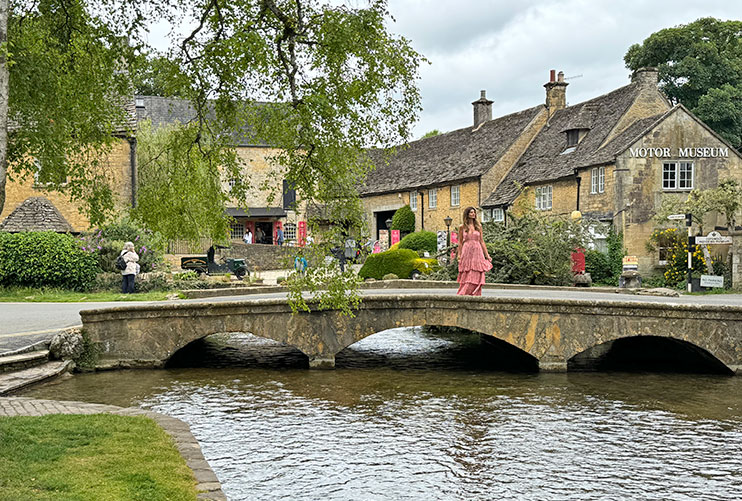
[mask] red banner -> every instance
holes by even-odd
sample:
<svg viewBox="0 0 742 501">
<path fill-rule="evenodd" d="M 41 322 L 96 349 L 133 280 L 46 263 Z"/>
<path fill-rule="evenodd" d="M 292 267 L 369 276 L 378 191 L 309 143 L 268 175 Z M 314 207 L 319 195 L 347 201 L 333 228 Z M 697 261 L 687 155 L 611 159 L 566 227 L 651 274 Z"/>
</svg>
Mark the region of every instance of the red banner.
<svg viewBox="0 0 742 501">
<path fill-rule="evenodd" d="M 458 243 L 458 232 L 451 232 L 451 237 L 450 235 L 451 240 L 451 244 L 453 247 L 453 245 Z M 454 260 L 456 256 L 456 250 L 452 250 L 451 253 L 451 260 Z"/>
<path fill-rule="evenodd" d="M 399 242 L 400 240 L 400 230 L 391 230 L 391 245 L 393 245 Z"/>
<path fill-rule="evenodd" d="M 307 230 L 307 225 L 306 221 L 298 221 L 298 233 L 297 238 L 299 246 L 303 246 L 306 244 Z"/>
</svg>

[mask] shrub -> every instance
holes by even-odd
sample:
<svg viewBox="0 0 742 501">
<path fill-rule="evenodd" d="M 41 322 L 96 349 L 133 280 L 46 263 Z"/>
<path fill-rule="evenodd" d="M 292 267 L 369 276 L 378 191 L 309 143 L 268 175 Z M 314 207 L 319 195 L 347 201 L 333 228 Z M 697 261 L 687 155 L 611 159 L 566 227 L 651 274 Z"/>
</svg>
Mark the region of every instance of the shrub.
<svg viewBox="0 0 742 501">
<path fill-rule="evenodd" d="M 415 215 L 408 204 L 397 210 L 393 215 L 391 229 L 394 230 L 399 230 L 403 233 L 411 233 L 415 231 Z"/>
<path fill-rule="evenodd" d="M 430 231 L 420 231 L 409 234 L 400 240 L 399 245 L 399 249 L 410 249 L 416 251 L 426 251 L 433 255 L 435 255 L 437 251 L 437 233 Z"/>
<path fill-rule="evenodd" d="M 83 249 L 97 257 L 100 269 L 104 271 L 117 271 L 114 264 L 126 241 L 134 242 L 136 252 L 139 256 L 139 263 L 142 273 L 160 270 L 163 266 L 162 252 L 164 245 L 162 239 L 152 232 L 138 227 L 128 219 L 123 220 L 109 225 L 100 229 L 96 229 L 85 233 L 80 237 L 80 242 Z"/>
<path fill-rule="evenodd" d="M 585 260 L 586 270 L 591 276 L 591 278 L 595 284 L 605 284 L 616 285 L 613 281 L 613 270 L 610 265 L 609 260 L 607 255 L 597 250 L 587 250 L 585 253 Z"/>
<path fill-rule="evenodd" d="M 440 266 L 436 258 L 418 258 L 413 262 L 415 269 L 424 275 L 429 275 L 433 273 L 438 270 Z"/>
<path fill-rule="evenodd" d="M 0 286 L 57 287 L 82 291 L 89 290 L 93 285 L 99 269 L 97 257 L 82 250 L 77 239 L 69 235 L 50 232 L 26 232 L 16 234 L 0 233 Z"/>
<path fill-rule="evenodd" d="M 667 264 L 664 274 L 666 285 L 674 287 L 686 280 L 688 256 L 687 236 L 675 228 L 668 228 L 666 229 L 657 229 L 651 234 L 647 245 L 648 250 L 653 250 L 657 247 L 665 247 L 664 251 Z M 706 261 L 699 246 L 697 246 L 692 256 L 692 274 L 697 277 L 706 272 Z"/>
<path fill-rule="evenodd" d="M 416 262 L 419 258 L 415 251 L 408 249 L 397 249 L 369 255 L 359 272 L 359 276 L 363 279 L 369 278 L 382 279 L 384 275 L 392 273 L 402 278 L 408 278 L 414 269 L 416 269 Z"/>
</svg>

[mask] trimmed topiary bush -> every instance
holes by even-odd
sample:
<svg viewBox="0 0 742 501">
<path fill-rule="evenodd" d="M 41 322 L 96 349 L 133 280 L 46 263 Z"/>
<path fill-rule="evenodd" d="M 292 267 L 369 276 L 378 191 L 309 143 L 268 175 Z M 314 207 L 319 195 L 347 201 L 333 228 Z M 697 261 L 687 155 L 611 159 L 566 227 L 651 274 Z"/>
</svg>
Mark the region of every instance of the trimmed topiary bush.
<svg viewBox="0 0 742 501">
<path fill-rule="evenodd" d="M 99 268 L 97 256 L 82 250 L 79 241 L 70 235 L 51 232 L 25 232 L 16 234 L 0 233 L 0 286 L 56 287 L 82 291 L 88 290 L 94 285 Z"/>
<path fill-rule="evenodd" d="M 393 215 L 391 229 L 394 230 L 400 230 L 401 233 L 410 233 L 415 231 L 415 215 L 408 204 L 397 210 Z"/>
<path fill-rule="evenodd" d="M 369 255 L 366 260 L 363 266 L 359 271 L 359 276 L 364 279 L 369 278 L 381 279 L 387 274 L 392 273 L 401 278 L 409 278 L 415 268 L 416 262 L 419 258 L 415 251 L 408 249 L 397 249 Z"/>
<path fill-rule="evenodd" d="M 426 251 L 433 255 L 435 255 L 437 251 L 437 233 L 430 231 L 420 231 L 409 234 L 400 240 L 399 245 L 399 249 L 410 249 L 416 251 Z"/>
</svg>

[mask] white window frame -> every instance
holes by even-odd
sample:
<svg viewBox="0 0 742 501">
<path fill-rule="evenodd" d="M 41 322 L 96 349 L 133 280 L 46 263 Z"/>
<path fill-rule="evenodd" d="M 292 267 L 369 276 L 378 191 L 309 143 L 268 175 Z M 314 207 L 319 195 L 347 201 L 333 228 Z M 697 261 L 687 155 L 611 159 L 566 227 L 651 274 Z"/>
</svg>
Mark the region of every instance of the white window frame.
<svg viewBox="0 0 742 501">
<path fill-rule="evenodd" d="M 460 185 L 450 186 L 450 206 L 452 207 L 456 207 L 460 205 Z"/>
<path fill-rule="evenodd" d="M 695 167 L 693 161 L 672 161 L 663 163 L 662 172 L 662 189 L 665 191 L 691 191 L 694 187 L 694 173 Z"/>
<path fill-rule="evenodd" d="M 505 220 L 505 216 L 504 209 L 500 208 L 494 208 L 492 209 L 491 210 L 491 221 L 496 222 L 504 222 Z"/>
<path fill-rule="evenodd" d="M 437 188 L 433 188 L 435 189 L 429 189 L 428 192 L 428 203 L 429 209 L 436 209 L 437 207 Z"/>
<path fill-rule="evenodd" d="M 233 222 L 230 226 L 230 238 L 238 240 L 242 239 L 245 231 L 245 224 L 238 222 Z"/>
<path fill-rule="evenodd" d="M 481 213 L 482 219 L 482 223 L 486 223 L 491 221 L 492 215 L 492 209 L 482 209 Z"/>
<path fill-rule="evenodd" d="M 410 208 L 413 212 L 417 211 L 418 202 L 417 197 L 418 199 L 418 193 L 415 191 L 410 191 L 409 194 L 409 201 Z"/>
<path fill-rule="evenodd" d="M 297 225 L 294 223 L 285 223 L 283 226 L 284 236 L 285 241 L 295 241 L 297 237 Z"/>
<path fill-rule="evenodd" d="M 537 210 L 552 210 L 552 201 L 553 189 L 551 185 L 546 186 L 542 186 L 536 187 L 535 192 L 535 206 Z"/>
<path fill-rule="evenodd" d="M 604 193 L 605 189 L 605 168 L 606 167 L 602 166 L 591 169 L 591 188 L 590 193 L 593 194 Z"/>
</svg>

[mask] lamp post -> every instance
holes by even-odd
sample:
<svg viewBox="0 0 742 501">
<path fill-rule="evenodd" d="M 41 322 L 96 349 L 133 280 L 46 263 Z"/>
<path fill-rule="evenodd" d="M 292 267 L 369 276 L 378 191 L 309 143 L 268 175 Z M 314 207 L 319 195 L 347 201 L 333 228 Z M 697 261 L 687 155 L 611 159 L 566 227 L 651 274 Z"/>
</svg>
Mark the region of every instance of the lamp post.
<svg viewBox="0 0 742 501">
<path fill-rule="evenodd" d="M 446 224 L 447 230 L 447 248 L 451 246 L 450 227 L 450 226 L 452 222 L 452 218 L 450 216 L 446 216 L 448 217 L 444 218 L 444 223 Z"/>
<path fill-rule="evenodd" d="M 390 218 L 385 221 L 385 223 L 388 231 L 389 247 L 391 247 L 391 233 L 392 219 Z"/>
</svg>

